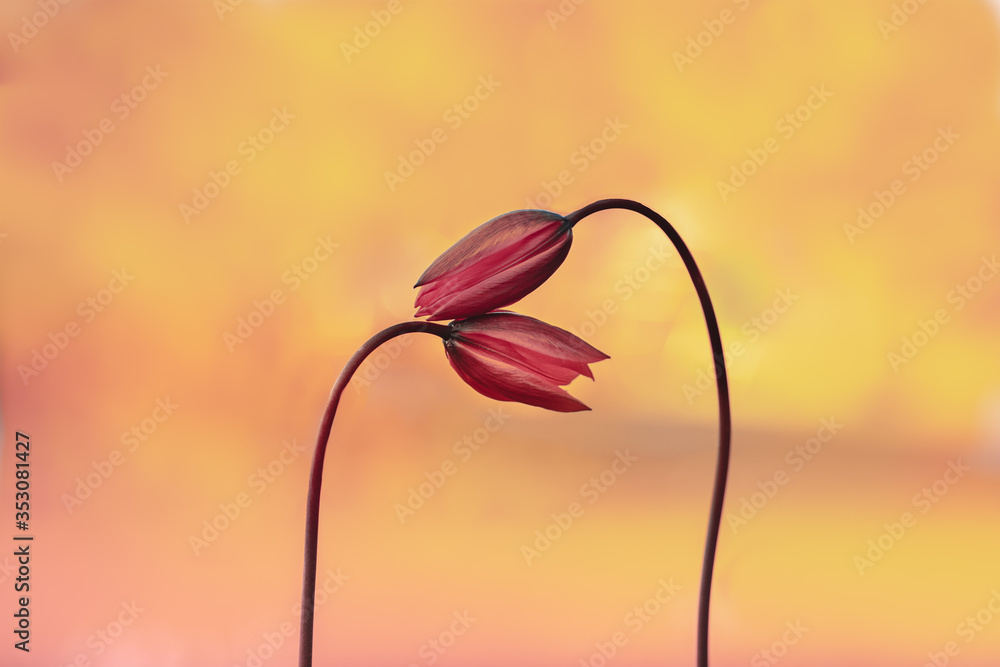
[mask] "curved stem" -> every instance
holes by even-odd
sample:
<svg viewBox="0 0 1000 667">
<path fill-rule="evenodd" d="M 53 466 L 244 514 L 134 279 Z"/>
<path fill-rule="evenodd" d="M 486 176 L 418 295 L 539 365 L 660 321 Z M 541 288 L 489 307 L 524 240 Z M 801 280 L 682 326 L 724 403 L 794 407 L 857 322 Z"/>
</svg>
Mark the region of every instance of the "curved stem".
<svg viewBox="0 0 1000 667">
<path fill-rule="evenodd" d="M 731 419 L 728 386 L 723 349 L 717 319 L 704 281 L 693 257 L 678 233 L 665 218 L 643 204 L 628 199 L 605 199 L 586 206 L 566 216 L 571 226 L 593 213 L 610 209 L 625 209 L 644 215 L 658 226 L 670 239 L 676 248 L 688 271 L 701 303 L 708 331 L 717 379 L 720 429 L 719 434 L 719 451 L 704 556 L 700 592 L 697 637 L 697 667 L 708 667 L 708 643 L 709 611 L 712 577 L 716 552 L 729 465 L 731 442 Z"/>
<path fill-rule="evenodd" d="M 331 391 L 328 405 L 322 419 L 311 469 L 307 501 L 305 548 L 300 635 L 299 667 L 312 667 L 313 626 L 317 562 L 320 495 L 325 454 L 333 422 L 340 399 L 348 383 L 363 361 L 381 345 L 395 337 L 408 333 L 425 332 L 446 338 L 450 330 L 449 326 L 419 321 L 413 321 L 390 326 L 372 337 L 359 348 L 343 368 Z"/>
</svg>

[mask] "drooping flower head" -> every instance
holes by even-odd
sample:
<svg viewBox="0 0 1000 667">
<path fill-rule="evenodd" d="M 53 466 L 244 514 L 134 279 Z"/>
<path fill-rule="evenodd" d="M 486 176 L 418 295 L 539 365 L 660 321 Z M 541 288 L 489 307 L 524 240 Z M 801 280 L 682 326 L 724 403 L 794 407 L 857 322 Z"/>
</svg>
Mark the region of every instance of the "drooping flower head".
<svg viewBox="0 0 1000 667">
<path fill-rule="evenodd" d="M 498 216 L 476 228 L 436 259 L 414 285 L 421 288 L 416 298 L 417 317 L 427 316 L 430 321 L 471 317 L 513 304 L 541 285 L 561 264 L 569 252 L 572 239 L 572 227 L 563 216 L 543 210 L 521 210 Z"/>
<path fill-rule="evenodd" d="M 482 395 L 498 400 L 519 402 L 560 412 L 590 410 L 587 406 L 561 388 L 580 375 L 594 379 L 588 364 L 610 358 L 571 333 L 533 318 L 506 311 L 499 311 L 452 322 L 449 326 L 451 333 L 445 340 L 445 350 L 450 363 L 463 380 Z"/>
</svg>

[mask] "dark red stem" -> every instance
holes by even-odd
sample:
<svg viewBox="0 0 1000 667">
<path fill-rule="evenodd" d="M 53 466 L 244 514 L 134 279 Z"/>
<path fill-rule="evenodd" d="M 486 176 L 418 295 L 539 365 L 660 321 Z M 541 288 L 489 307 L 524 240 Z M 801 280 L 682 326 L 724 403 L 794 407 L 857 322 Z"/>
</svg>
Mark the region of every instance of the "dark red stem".
<svg viewBox="0 0 1000 667">
<path fill-rule="evenodd" d="M 413 321 L 390 326 L 372 337 L 359 348 L 343 368 L 331 391 L 328 405 L 322 419 L 312 464 L 307 500 L 306 529 L 300 634 L 299 667 L 312 667 L 315 589 L 317 566 L 318 536 L 321 488 L 324 458 L 333 422 L 340 399 L 351 378 L 365 359 L 381 345 L 395 337 L 408 333 L 427 332 L 446 339 L 450 330 L 449 326 L 419 321 Z"/>
<path fill-rule="evenodd" d="M 697 636 L 697 667 L 708 667 L 708 645 L 709 611 L 712 579 L 728 473 L 731 444 L 731 418 L 728 385 L 721 337 L 716 316 L 705 283 L 693 257 L 678 233 L 665 218 L 643 204 L 628 199 L 605 199 L 586 206 L 565 217 L 572 226 L 591 214 L 610 209 L 625 209 L 641 214 L 655 223 L 670 239 L 676 248 L 688 271 L 701 303 L 708 331 L 716 374 L 719 408 L 719 451 L 704 556 L 700 591 Z"/>
</svg>

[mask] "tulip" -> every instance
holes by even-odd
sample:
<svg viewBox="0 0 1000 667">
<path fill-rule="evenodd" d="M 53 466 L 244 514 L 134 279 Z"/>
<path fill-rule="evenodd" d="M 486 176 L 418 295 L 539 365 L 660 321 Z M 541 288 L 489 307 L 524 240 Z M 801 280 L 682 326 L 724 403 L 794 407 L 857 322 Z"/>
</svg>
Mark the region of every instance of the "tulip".
<svg viewBox="0 0 1000 667">
<path fill-rule="evenodd" d="M 501 215 L 477 227 L 435 260 L 414 285 L 421 288 L 416 298 L 417 317 L 427 316 L 432 321 L 476 316 L 513 304 L 541 285 L 561 264 L 569 252 L 572 239 L 572 227 L 563 216 L 543 210 L 521 210 Z"/>
<path fill-rule="evenodd" d="M 559 412 L 590 410 L 587 406 L 561 388 L 580 375 L 594 379 L 588 364 L 610 358 L 569 332 L 533 318 L 506 311 L 499 311 L 453 322 L 449 325 L 450 333 L 445 339 L 446 354 L 452 366 L 463 380 L 482 395 L 498 400 L 519 402 Z"/>
<path fill-rule="evenodd" d="M 401 335 L 420 332 L 439 336 L 444 342 L 446 355 L 456 371 L 470 386 L 488 397 L 505 401 L 516 401 L 560 412 L 582 411 L 590 409 L 561 388 L 581 374 L 594 379 L 588 365 L 608 357 L 571 333 L 535 319 L 505 311 L 499 311 L 454 321 L 450 325 L 413 321 L 393 325 L 374 335 L 358 349 L 344 367 L 334 385 L 321 423 L 311 469 L 307 500 L 302 599 L 301 608 L 306 611 L 315 609 L 320 503 L 324 461 L 333 423 L 342 396 L 353 375 L 370 355 L 383 344 Z M 314 613 L 303 613 L 300 622 L 299 647 L 299 667 L 312 667 L 314 623 Z"/>
</svg>

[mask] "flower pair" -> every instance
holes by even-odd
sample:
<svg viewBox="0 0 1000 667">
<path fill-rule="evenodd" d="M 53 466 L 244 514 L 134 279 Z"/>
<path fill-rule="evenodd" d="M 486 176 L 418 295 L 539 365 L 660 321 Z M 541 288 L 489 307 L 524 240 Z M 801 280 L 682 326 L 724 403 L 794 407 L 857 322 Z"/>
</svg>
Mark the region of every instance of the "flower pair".
<svg viewBox="0 0 1000 667">
<path fill-rule="evenodd" d="M 499 400 L 514 401 L 562 412 L 590 409 L 561 388 L 581 374 L 594 379 L 588 364 L 609 358 L 575 335 L 533 318 L 498 309 L 516 302 L 537 288 L 554 273 L 568 254 L 572 240 L 572 224 L 565 218 L 549 211 L 527 210 L 504 214 L 479 226 L 435 260 L 415 284 L 421 288 L 416 299 L 417 317 L 427 316 L 429 320 L 453 319 L 444 346 L 451 365 L 468 384 L 483 395 Z"/>
</svg>

